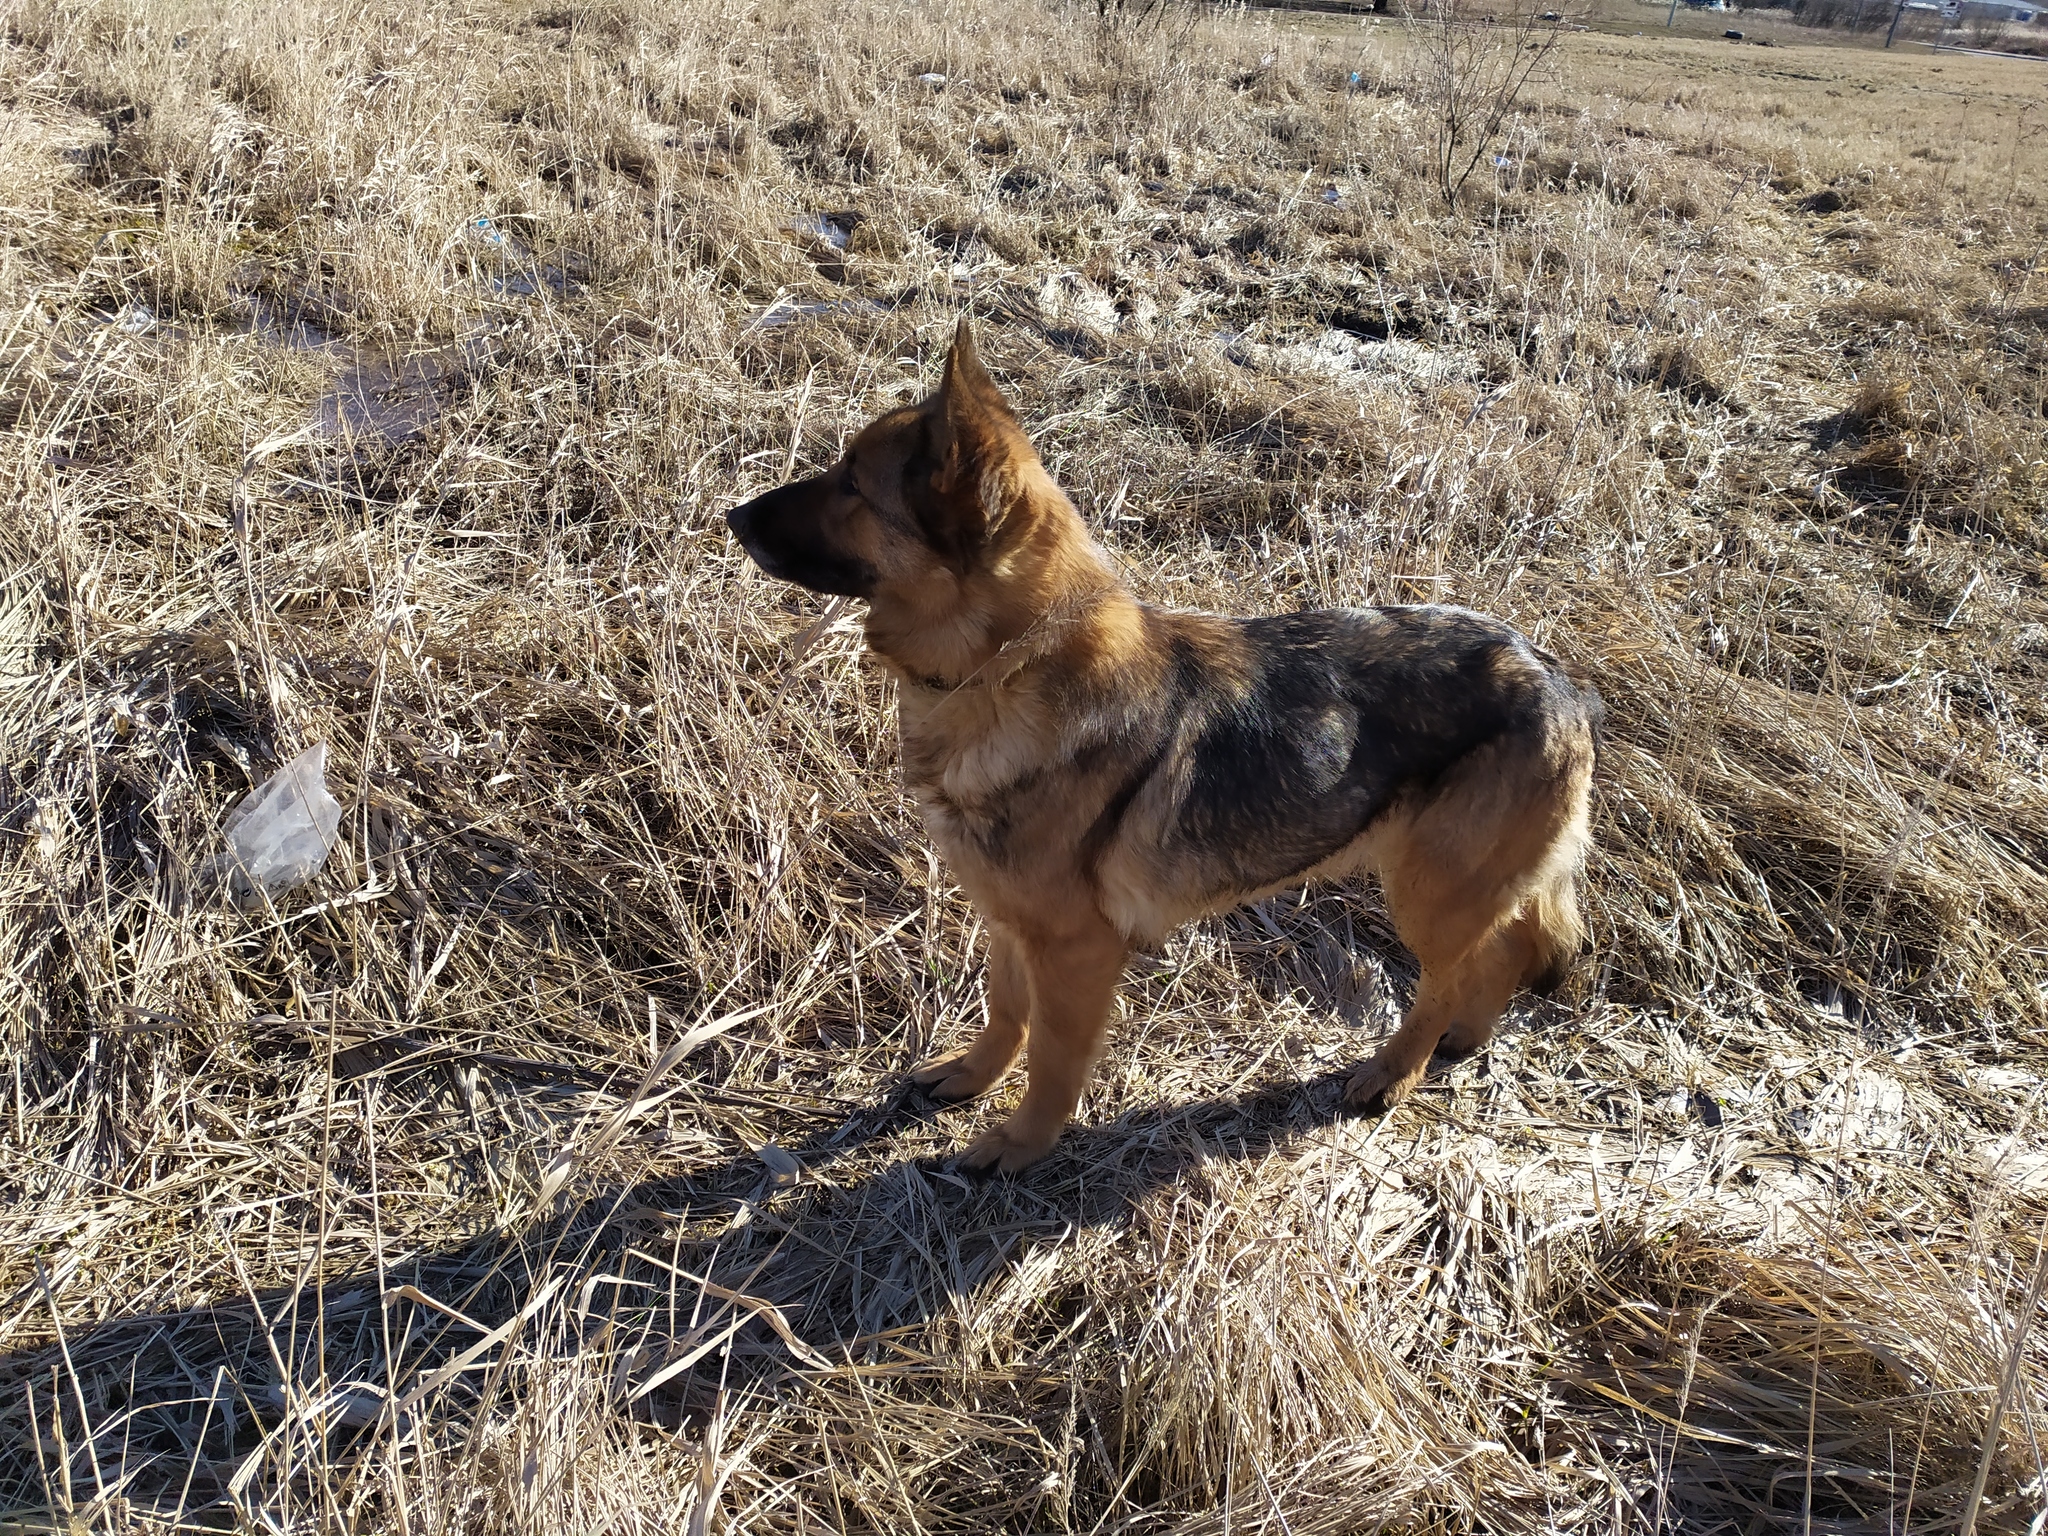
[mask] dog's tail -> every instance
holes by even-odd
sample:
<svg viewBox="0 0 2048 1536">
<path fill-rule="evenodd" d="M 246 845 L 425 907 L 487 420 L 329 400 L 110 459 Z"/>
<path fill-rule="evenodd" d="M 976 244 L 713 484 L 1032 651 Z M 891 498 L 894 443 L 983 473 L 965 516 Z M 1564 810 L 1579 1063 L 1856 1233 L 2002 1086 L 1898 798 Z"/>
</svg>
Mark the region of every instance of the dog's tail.
<svg viewBox="0 0 2048 1536">
<path fill-rule="evenodd" d="M 1558 787 L 1564 799 L 1565 822 L 1546 862 L 1546 869 L 1522 904 L 1523 933 L 1534 949 L 1527 985 L 1541 996 L 1554 992 L 1589 946 L 1589 936 L 1580 905 L 1578 888 L 1590 839 L 1590 794 L 1592 777 L 1600 768 L 1606 707 L 1596 687 L 1572 675 L 1558 660 L 1545 655 L 1552 676 L 1554 742 L 1561 748 L 1565 774 Z"/>
<path fill-rule="evenodd" d="M 1592 751 L 1592 765 L 1595 772 L 1602 766 L 1603 744 L 1607 714 L 1603 697 L 1591 683 L 1572 678 L 1571 682 L 1577 693 L 1583 710 Z"/>
<path fill-rule="evenodd" d="M 1523 909 L 1523 921 L 1535 951 L 1528 987 L 1539 995 L 1548 996 L 1558 988 L 1587 947 L 1588 935 L 1577 898 L 1578 869 L 1573 865 L 1528 896 Z"/>
<path fill-rule="evenodd" d="M 1530 646 L 1531 651 L 1549 675 L 1553 701 L 1563 705 L 1565 712 L 1577 714 L 1586 733 L 1592 752 L 1592 767 L 1597 771 L 1601 763 L 1604 732 L 1607 714 L 1605 703 L 1597 688 L 1555 654 L 1541 647 Z"/>
</svg>

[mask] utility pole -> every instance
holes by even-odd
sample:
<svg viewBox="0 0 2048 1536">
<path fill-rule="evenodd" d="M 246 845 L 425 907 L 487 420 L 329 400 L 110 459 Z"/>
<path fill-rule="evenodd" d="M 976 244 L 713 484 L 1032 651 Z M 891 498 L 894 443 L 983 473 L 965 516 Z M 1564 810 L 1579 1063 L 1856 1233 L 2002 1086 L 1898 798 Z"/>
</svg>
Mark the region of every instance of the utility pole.
<svg viewBox="0 0 2048 1536">
<path fill-rule="evenodd" d="M 1898 0 L 1884 46 L 1887 50 L 1892 46 L 1905 5 L 1907 0 Z"/>
<path fill-rule="evenodd" d="M 1671 0 L 1671 4 L 1669 13 L 1667 17 L 1667 29 L 1673 28 L 1675 21 L 1675 14 L 1678 0 Z"/>
</svg>

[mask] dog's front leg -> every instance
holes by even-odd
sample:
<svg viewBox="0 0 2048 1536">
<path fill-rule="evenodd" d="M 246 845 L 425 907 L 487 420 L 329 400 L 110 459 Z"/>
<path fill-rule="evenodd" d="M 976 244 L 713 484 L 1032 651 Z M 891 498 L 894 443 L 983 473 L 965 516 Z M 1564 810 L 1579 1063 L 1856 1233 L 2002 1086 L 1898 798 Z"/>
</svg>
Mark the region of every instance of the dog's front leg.
<svg viewBox="0 0 2048 1536">
<path fill-rule="evenodd" d="M 1025 1047 L 1030 1010 L 1029 985 L 1020 948 L 1002 929 L 990 927 L 986 982 L 988 1019 L 982 1032 L 968 1048 L 934 1059 L 912 1072 L 912 1080 L 942 1102 L 959 1102 L 983 1093 L 1008 1072 Z"/>
<path fill-rule="evenodd" d="M 1031 999 L 1027 1068 L 1028 1086 L 1022 1103 L 1007 1121 L 976 1139 L 961 1156 L 967 1169 L 1012 1172 L 1034 1162 L 1050 1150 L 1073 1113 L 1103 1039 L 1111 1001 L 1127 955 L 1128 943 L 1120 933 L 1099 917 L 1081 927 L 1064 927 L 1053 933 L 1021 935 L 1018 940 Z"/>
</svg>

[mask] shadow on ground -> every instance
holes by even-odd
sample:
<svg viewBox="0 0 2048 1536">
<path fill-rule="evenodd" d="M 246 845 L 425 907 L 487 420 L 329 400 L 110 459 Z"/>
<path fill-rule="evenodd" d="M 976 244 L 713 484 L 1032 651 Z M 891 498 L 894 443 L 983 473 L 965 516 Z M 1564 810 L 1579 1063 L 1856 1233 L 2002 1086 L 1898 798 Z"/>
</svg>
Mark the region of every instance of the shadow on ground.
<svg viewBox="0 0 2048 1536">
<path fill-rule="evenodd" d="M 112 1494 L 157 1513 L 226 1526 L 247 1515 L 273 1465 L 318 1466 L 307 1445 L 320 1440 L 330 1466 L 405 1426 L 414 1393 L 487 1394 L 490 1364 L 508 1344 L 560 1353 L 601 1346 L 619 1360 L 620 1406 L 671 1428 L 688 1428 L 712 1408 L 720 1390 L 769 1389 L 807 1371 L 883 1360 L 924 1323 L 980 1291 L 1034 1246 L 1128 1219 L 1137 1201 L 1213 1159 L 1254 1159 L 1340 1117 L 1347 1066 L 1306 1082 L 1282 1081 L 1218 1101 L 1146 1109 L 1104 1126 L 1071 1128 L 1051 1157 L 1021 1175 L 976 1179 L 952 1172 L 948 1157 L 890 1158 L 886 1145 L 909 1131 L 962 1116 L 906 1086 L 802 1139 L 676 1176 L 559 1197 L 550 1218 L 432 1252 L 388 1251 L 381 1273 L 366 1266 L 174 1310 L 118 1317 L 0 1360 L 0 1512 L 85 1510 Z M 48 1308 L 34 1285 L 5 1310 Z M 670 1293 L 666 1312 L 636 1299 L 652 1287 Z M 960 1129 L 937 1128 L 949 1150 L 965 1141 Z M 61 1285 L 62 1275 L 45 1271 L 36 1286 Z"/>
<path fill-rule="evenodd" d="M 1342 1118 L 1349 1064 L 1310 1078 L 1269 1080 L 1227 1097 L 1151 1104 L 1105 1125 L 1071 1127 L 1050 1158 L 1020 1175 L 976 1180 L 953 1171 L 949 1156 L 903 1156 L 904 1148 L 963 1145 L 969 1117 L 902 1085 L 852 1113 L 812 1114 L 815 1132 L 671 1176 L 593 1189 L 570 1182 L 546 1218 L 420 1253 L 387 1249 L 384 1264 L 145 1315 L 117 1317 L 0 1359 L 0 1529 L 91 1530 L 138 1510 L 194 1528 L 259 1528 L 280 1505 L 312 1510 L 423 1424 L 454 1426 L 549 1394 L 504 1386 L 509 1362 L 554 1361 L 608 1382 L 601 1411 L 700 1436 L 724 1402 L 801 1393 L 805 1379 L 935 1369 L 977 1322 L 1017 1302 L 1005 1286 L 1081 1232 L 1136 1223 L 1155 1192 L 1186 1185 L 1199 1205 L 1218 1166 L 1287 1151 Z M 1821 1344 L 1841 1332 L 1821 1317 L 1788 1332 L 1781 1308 L 1754 1310 L 1731 1292 L 1681 1296 L 1669 1254 L 1649 1254 L 1640 1235 L 1617 1230 L 1599 1270 L 1608 1289 L 1558 1322 L 1551 1384 L 1572 1406 L 1550 1442 L 1503 1448 L 1534 1478 L 1571 1444 L 1595 1447 L 1616 1466 L 1647 1463 L 1668 1517 L 1748 1508 L 1757 1528 L 1776 1528 L 1803 1510 L 1837 1530 L 1862 1529 L 1892 1505 L 1890 1493 L 1795 1475 L 1807 1421 L 1799 1386 L 1854 1387 L 1877 1414 L 1897 1391 L 1870 1378 L 1868 1349 L 1841 1344 L 1818 1377 Z M 1675 1390 L 1664 1318 L 1701 1303 L 1731 1330 L 1713 1362 L 1747 1416 L 1697 1436 L 1644 1439 L 1642 1406 Z M 1033 1328 L 1079 1324 L 1088 1299 L 1032 1294 Z M 1637 1372 L 1624 1396 L 1580 1373 L 1584 1362 L 1621 1359 Z M 33 1293 L 6 1301 L 6 1314 L 49 1305 Z M 1432 1115 L 1440 1087 L 1399 1116 Z M 1923 1509 L 1961 1491 L 1925 1489 Z"/>
</svg>

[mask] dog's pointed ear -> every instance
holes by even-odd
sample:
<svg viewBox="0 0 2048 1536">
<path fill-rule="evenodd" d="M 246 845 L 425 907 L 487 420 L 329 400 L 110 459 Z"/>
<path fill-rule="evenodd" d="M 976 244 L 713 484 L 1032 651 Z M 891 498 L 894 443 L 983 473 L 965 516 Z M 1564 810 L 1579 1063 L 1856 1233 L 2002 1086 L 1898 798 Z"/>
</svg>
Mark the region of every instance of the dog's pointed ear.
<svg viewBox="0 0 2048 1536">
<path fill-rule="evenodd" d="M 942 385 L 949 421 L 963 436 L 998 423 L 1014 430 L 1017 422 L 1000 390 L 979 359 L 969 319 L 961 317 L 947 359 Z"/>
<path fill-rule="evenodd" d="M 961 318 L 947 359 L 933 423 L 933 456 L 937 463 L 930 509 L 922 514 L 929 532 L 942 547 L 960 554 L 983 545 L 1006 512 L 1007 467 L 1035 460 L 1034 452 L 1002 393 L 978 357 L 969 320 Z"/>
</svg>

